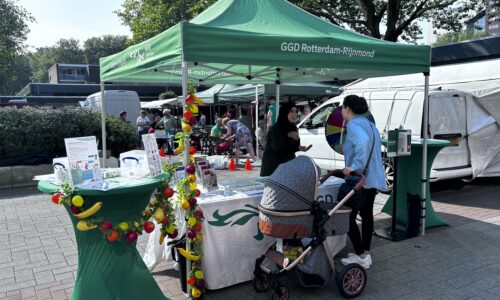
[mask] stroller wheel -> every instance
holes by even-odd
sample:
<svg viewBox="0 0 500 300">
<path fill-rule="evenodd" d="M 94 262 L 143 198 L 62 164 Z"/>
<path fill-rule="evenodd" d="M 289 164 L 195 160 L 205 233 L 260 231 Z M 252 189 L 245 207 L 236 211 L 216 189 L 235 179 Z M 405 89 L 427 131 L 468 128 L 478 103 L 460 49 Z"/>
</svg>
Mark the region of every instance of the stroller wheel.
<svg viewBox="0 0 500 300">
<path fill-rule="evenodd" d="M 253 277 L 253 286 L 256 291 L 260 293 L 260 292 L 264 292 L 268 290 L 270 286 L 271 281 L 270 279 L 270 275 L 267 273 L 261 271 Z"/>
<path fill-rule="evenodd" d="M 275 300 L 288 300 L 289 296 L 289 291 L 287 287 L 283 286 L 279 286 L 275 291 L 272 296 L 272 299 Z"/>
<path fill-rule="evenodd" d="M 363 267 L 358 264 L 353 263 L 346 266 L 341 270 L 337 277 L 336 282 L 340 292 L 346 298 L 352 298 L 356 297 L 361 294 L 364 289 L 366 285 L 367 279 L 366 273 Z"/>
</svg>

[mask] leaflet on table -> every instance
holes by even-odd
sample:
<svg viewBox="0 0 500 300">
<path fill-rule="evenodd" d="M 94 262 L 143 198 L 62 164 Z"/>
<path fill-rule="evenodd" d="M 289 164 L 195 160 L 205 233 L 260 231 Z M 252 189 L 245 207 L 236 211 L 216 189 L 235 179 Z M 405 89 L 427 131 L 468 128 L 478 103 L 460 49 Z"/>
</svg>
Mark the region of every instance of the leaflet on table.
<svg viewBox="0 0 500 300">
<path fill-rule="evenodd" d="M 163 173 L 163 170 L 161 160 L 159 153 L 157 142 L 154 134 L 142 134 L 142 140 L 147 157 L 150 172 L 150 176 L 153 177 Z"/>
<path fill-rule="evenodd" d="M 99 160 L 96 140 L 96 136 L 87 136 L 89 137 L 65 138 L 65 144 L 69 167 L 69 185 L 82 187 L 93 186 L 102 184 L 102 175 Z"/>
</svg>

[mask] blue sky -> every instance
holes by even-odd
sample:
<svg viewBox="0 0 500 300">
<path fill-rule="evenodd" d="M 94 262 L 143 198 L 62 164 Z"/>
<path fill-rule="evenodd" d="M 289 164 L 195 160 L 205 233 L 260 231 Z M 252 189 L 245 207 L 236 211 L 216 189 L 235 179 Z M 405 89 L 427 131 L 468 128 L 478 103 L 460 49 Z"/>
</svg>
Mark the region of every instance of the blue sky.
<svg viewBox="0 0 500 300">
<path fill-rule="evenodd" d="M 29 24 L 30 32 L 26 44 L 30 46 L 30 50 L 34 51 L 36 47 L 53 46 L 60 38 L 74 38 L 79 40 L 82 44 L 88 38 L 107 34 L 131 36 L 129 29 L 121 24 L 118 17 L 112 12 L 121 8 L 122 0 L 18 0 L 17 4 L 29 11 L 36 20 L 36 23 Z"/>
</svg>

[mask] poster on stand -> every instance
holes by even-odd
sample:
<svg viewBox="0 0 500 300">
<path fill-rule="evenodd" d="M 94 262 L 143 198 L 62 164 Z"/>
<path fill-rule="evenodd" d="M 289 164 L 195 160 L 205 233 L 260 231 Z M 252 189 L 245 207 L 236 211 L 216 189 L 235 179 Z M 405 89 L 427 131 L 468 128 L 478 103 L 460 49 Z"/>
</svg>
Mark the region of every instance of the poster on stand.
<svg viewBox="0 0 500 300">
<path fill-rule="evenodd" d="M 161 160 L 159 153 L 157 142 L 154 134 L 143 134 L 142 137 L 142 141 L 145 149 L 151 176 L 154 177 L 158 175 L 163 173 L 163 170 Z"/>
<path fill-rule="evenodd" d="M 86 136 L 88 137 L 66 138 L 65 141 L 65 145 L 69 167 L 69 181 L 72 186 L 90 187 L 95 185 L 97 186 L 102 185 L 102 174 L 99 159 L 96 140 L 96 136 Z"/>
</svg>

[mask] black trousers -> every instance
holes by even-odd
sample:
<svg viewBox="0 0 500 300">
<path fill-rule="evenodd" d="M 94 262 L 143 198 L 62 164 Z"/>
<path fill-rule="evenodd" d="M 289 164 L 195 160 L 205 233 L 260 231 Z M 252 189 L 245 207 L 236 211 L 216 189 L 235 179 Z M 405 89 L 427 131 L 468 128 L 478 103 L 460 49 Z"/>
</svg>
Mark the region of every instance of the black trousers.
<svg viewBox="0 0 500 300">
<path fill-rule="evenodd" d="M 365 201 L 363 205 L 359 209 L 355 208 L 351 210 L 350 219 L 349 230 L 348 235 L 354 248 L 356 254 L 359 255 L 363 253 L 370 250 L 370 248 L 374 226 L 373 209 L 375 197 L 377 193 L 377 189 L 364 189 Z M 361 217 L 362 221 L 362 233 L 360 233 L 356 220 L 358 213 Z"/>
</svg>

